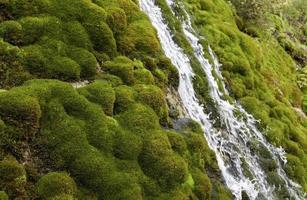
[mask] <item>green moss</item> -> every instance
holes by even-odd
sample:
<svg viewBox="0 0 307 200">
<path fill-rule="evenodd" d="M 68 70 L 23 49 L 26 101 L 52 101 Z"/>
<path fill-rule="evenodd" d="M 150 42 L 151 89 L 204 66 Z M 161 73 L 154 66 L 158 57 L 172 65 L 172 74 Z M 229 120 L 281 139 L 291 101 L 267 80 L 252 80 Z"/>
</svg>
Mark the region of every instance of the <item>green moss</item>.
<svg viewBox="0 0 307 200">
<path fill-rule="evenodd" d="M 206 1 L 196 2 L 187 0 L 185 5 L 189 12 L 193 14 L 193 25 L 196 27 L 200 34 L 206 37 L 207 41 L 204 45 L 210 44 L 222 64 L 222 72 L 224 77 L 233 97 L 240 101 L 247 111 L 255 116 L 256 118 L 261 120 L 259 128 L 264 131 L 269 141 L 274 145 L 279 146 L 283 146 L 287 152 L 298 156 L 300 162 L 296 162 L 296 170 L 303 174 L 307 172 L 302 170 L 304 165 L 305 155 L 302 150 L 305 144 L 299 141 L 305 141 L 302 132 L 306 132 L 303 126 L 305 120 L 299 120 L 297 113 L 293 112 L 293 107 L 301 107 L 302 101 L 302 94 L 296 84 L 296 73 L 293 67 L 295 66 L 294 60 L 290 58 L 289 54 L 293 57 L 302 58 L 301 54 L 296 44 L 287 37 L 278 34 L 284 27 L 284 21 L 280 18 L 274 19 L 278 28 L 274 34 L 269 33 L 267 27 L 254 23 L 249 20 L 242 21 L 231 9 L 224 1 Z M 271 163 L 264 159 L 262 164 L 270 172 L 274 167 L 274 163 Z M 305 184 L 301 179 L 293 175 L 295 170 L 291 167 L 292 177 L 298 182 Z M 282 189 L 277 193 L 281 197 L 285 197 L 283 193 Z M 272 182 L 277 181 L 275 175 L 271 174 Z M 278 41 L 273 38 L 280 36 Z M 198 79 L 197 84 L 202 83 Z"/>
<path fill-rule="evenodd" d="M 0 188 L 4 189 L 11 198 L 13 198 L 19 195 L 21 195 L 25 193 L 26 173 L 24 167 L 20 164 L 13 158 L 5 158 L 4 160 L 0 161 Z"/>
<path fill-rule="evenodd" d="M 157 180 L 161 186 L 161 187 L 166 188 L 171 188 L 177 185 L 186 181 L 188 175 L 187 172 L 187 167 L 184 161 L 177 155 L 172 152 L 168 139 L 161 134 L 154 134 L 145 142 L 143 150 L 140 156 L 140 163 L 143 170 L 145 174 Z"/>
<path fill-rule="evenodd" d="M 143 143 L 140 137 L 136 135 L 132 132 L 127 132 L 123 131 L 119 133 L 118 133 L 116 138 L 115 141 L 114 154 L 117 158 L 129 160 L 136 160 L 138 157 L 142 149 Z"/>
<path fill-rule="evenodd" d="M 129 59 L 125 57 L 118 57 L 113 60 L 115 61 L 109 61 L 104 64 L 103 68 L 109 72 L 110 73 L 119 77 L 127 84 L 133 84 L 135 80 L 133 71 L 136 66 L 135 67 L 135 63 Z"/>
<path fill-rule="evenodd" d="M 146 54 L 154 55 L 160 52 L 161 48 L 157 38 L 155 30 L 152 27 L 150 23 L 146 20 L 139 20 L 129 24 L 127 28 L 123 34 L 119 39 L 118 45 L 119 51 L 126 55 L 133 55 L 137 54 L 134 52 L 142 52 Z"/>
<path fill-rule="evenodd" d="M 122 113 L 117 116 L 118 120 L 121 125 L 129 130 L 141 135 L 146 134 L 150 134 L 150 132 L 154 130 L 159 129 L 159 120 L 157 116 L 152 109 L 148 107 L 141 104 L 132 104 L 127 111 Z"/>
<path fill-rule="evenodd" d="M 43 199 L 61 199 L 63 198 L 59 198 L 59 196 L 63 197 L 66 196 L 62 199 L 69 199 L 73 199 L 73 196 L 76 194 L 77 188 L 76 184 L 72 178 L 67 174 L 65 173 L 53 172 L 45 175 L 38 181 L 37 185 L 37 189 L 39 196 Z"/>
<path fill-rule="evenodd" d="M 61 26 L 63 30 L 62 31 L 63 33 L 61 34 L 65 35 L 63 39 L 64 40 L 68 43 L 67 44 L 81 48 L 83 48 L 87 50 L 91 50 L 93 48 L 92 45 L 90 38 L 85 29 L 80 22 L 76 21 L 70 21 L 68 22 L 63 22 L 62 26 Z"/>
<path fill-rule="evenodd" d="M 20 23 L 16 21 L 5 21 L 0 24 L 0 35 L 3 39 L 3 40 L 12 44 L 20 44 L 22 39 L 22 27 Z"/>
<path fill-rule="evenodd" d="M 63 43 L 59 41 L 45 40 L 43 44 L 45 48 L 43 48 L 37 45 L 31 46 L 24 48 L 25 52 L 25 63 L 28 69 L 31 73 L 41 77 L 50 78 L 55 78 L 63 80 L 77 80 L 81 77 L 90 79 L 93 78 L 96 73 L 97 62 L 95 58 L 91 53 L 84 49 L 72 47 L 68 47 Z"/>
<path fill-rule="evenodd" d="M 58 56 L 60 57 L 54 57 L 53 63 L 51 63 L 47 64 L 48 73 L 50 73 L 45 77 L 47 78 L 48 77 L 62 80 L 67 81 L 76 81 L 80 79 L 80 75 L 81 71 L 79 64 L 73 60 L 67 57 L 62 57 Z"/>
<path fill-rule="evenodd" d="M 21 19 L 20 18 L 20 23 L 22 26 L 22 34 L 23 32 L 22 43 L 23 45 L 27 45 L 32 44 L 38 41 L 42 36 L 53 37 L 59 38 L 61 33 L 61 24 L 59 23 L 57 18 L 51 17 L 26 17 Z"/>
<path fill-rule="evenodd" d="M 245 97 L 241 99 L 242 106 L 243 105 L 246 109 L 247 111 L 254 114 L 255 118 L 262 120 L 262 123 L 266 124 L 270 121 L 269 116 L 269 112 L 270 110 L 268 106 L 254 97 Z"/>
<path fill-rule="evenodd" d="M 97 61 L 94 55 L 85 49 L 79 48 L 70 47 L 68 52 L 68 57 L 76 62 L 77 62 L 81 69 L 80 73 L 80 77 L 82 78 L 91 79 L 96 75 L 96 69 L 98 65 Z"/>
<path fill-rule="evenodd" d="M 147 85 L 136 85 L 134 88 L 137 93 L 136 98 L 136 100 L 152 108 L 156 113 L 160 119 L 160 123 L 164 125 L 168 124 L 168 112 L 166 103 L 163 91 L 159 88 L 155 86 Z"/>
<path fill-rule="evenodd" d="M 123 83 L 121 79 L 117 76 L 106 73 L 98 73 L 95 78 L 97 80 L 102 80 L 106 81 L 112 85 L 113 87 L 117 87 L 118 86 L 123 85 Z"/>
<path fill-rule="evenodd" d="M 23 54 L 21 50 L 19 48 L 12 45 L 0 39 L 0 56 L 1 60 L 0 65 L 1 72 L 0 73 L 0 84 L 1 88 L 5 88 L 14 86 L 22 84 L 24 81 L 30 78 L 28 74 L 24 71 L 22 66 Z"/>
<path fill-rule="evenodd" d="M 115 109 L 115 113 L 119 113 L 127 110 L 131 105 L 135 103 L 135 99 L 136 95 L 135 91 L 131 88 L 127 86 L 120 86 L 115 88 L 116 96 L 115 104 L 114 109 Z"/>
<path fill-rule="evenodd" d="M 135 79 L 136 79 L 135 84 L 154 84 L 154 78 L 152 74 L 149 70 L 142 68 L 144 69 L 138 69 L 134 71 L 134 75 Z"/>
<path fill-rule="evenodd" d="M 78 199 L 91 200 L 97 200 L 97 195 L 96 195 L 92 192 L 91 192 L 84 188 L 79 188 L 78 192 L 77 193 L 77 197 Z"/>
<path fill-rule="evenodd" d="M 94 99 L 86 98 L 80 94 L 69 84 L 53 80 L 33 80 L 28 82 L 23 86 L 1 94 L 17 94 L 34 99 L 39 103 L 42 114 L 40 118 L 40 134 L 33 138 L 37 146 L 34 150 L 40 151 L 40 157 L 48 157 L 48 161 L 43 160 L 43 165 L 47 165 L 50 170 L 63 169 L 69 171 L 74 180 L 88 191 L 83 198 L 88 199 L 102 198 L 111 199 L 140 199 L 144 197 L 160 199 L 168 199 L 185 198 L 191 195 L 194 181 L 190 169 L 195 168 L 204 171 L 211 166 L 212 170 L 216 163 L 202 136 L 202 131 L 197 123 L 192 123 L 184 128 L 183 134 L 162 130 L 157 116 L 153 109 L 137 100 L 139 91 L 135 88 L 122 85 L 115 88 L 116 97 L 115 106 L 120 106 L 121 108 L 114 118 L 105 116 L 97 102 L 98 95 L 92 96 L 106 89 L 114 92 L 110 84 L 99 80 L 79 90 L 82 95 L 83 91 L 87 97 L 89 92 Z M 37 182 L 38 193 L 42 199 L 75 198 L 81 195 L 76 193 L 76 189 L 72 190 L 72 184 L 61 186 L 63 182 L 74 181 L 65 174 L 64 178 L 49 178 L 49 173 Z M 0 131 L 6 132 L 9 123 L 3 120 Z M 143 89 L 147 85 L 137 85 Z M 101 101 L 109 98 L 101 97 Z M 103 96 L 109 92 L 102 92 Z M 121 103 L 128 106 L 122 107 Z M 17 125 L 11 125 L 14 129 Z M 217 171 L 211 171 L 214 175 Z"/>
<path fill-rule="evenodd" d="M 7 195 L 4 191 L 0 191 L 0 200 L 8 200 L 9 199 Z"/>
<path fill-rule="evenodd" d="M 277 146 L 281 145 L 282 141 L 282 139 L 284 136 L 283 132 L 284 134 L 286 127 L 286 125 L 285 124 L 277 120 L 271 120 L 271 121 L 268 125 L 269 127 L 266 134 L 269 139 L 271 143 Z"/>
<path fill-rule="evenodd" d="M 41 109 L 38 101 L 34 98 L 24 95 L 16 93 L 1 93 L 0 96 L 0 116 L 4 123 L 8 126 L 13 128 L 12 132 L 8 133 L 8 137 L 12 139 L 12 140 L 27 139 L 34 136 L 37 131 L 38 131 L 39 127 L 39 122 L 41 115 Z"/>
<path fill-rule="evenodd" d="M 116 1 L 117 5 L 123 10 L 125 11 L 127 18 L 128 23 L 130 23 L 137 20 L 141 18 L 141 19 L 144 18 L 145 15 L 139 10 L 137 2 L 129 0 L 120 0 Z"/>
<path fill-rule="evenodd" d="M 177 88 L 179 85 L 179 74 L 177 70 L 172 64 L 169 58 L 163 56 L 161 57 L 160 57 L 157 64 L 158 68 L 162 69 L 164 73 L 165 73 L 168 78 L 168 83 L 174 87 L 175 88 Z"/>
<path fill-rule="evenodd" d="M 121 57 L 117 57 L 112 61 L 108 61 L 103 65 L 103 69 L 110 73 L 119 77 L 123 80 L 124 83 L 129 85 L 136 84 L 153 84 L 154 80 L 154 78 L 151 73 L 151 72 L 144 68 L 143 63 L 137 60 L 133 61 L 126 57 L 120 56 Z"/>
<path fill-rule="evenodd" d="M 198 169 L 194 169 L 192 173 L 192 176 L 195 183 L 195 186 L 193 190 L 194 190 L 195 194 L 198 198 L 199 199 L 211 199 L 212 186 L 209 178 L 206 174 L 202 172 Z"/>
<path fill-rule="evenodd" d="M 299 158 L 293 155 L 289 154 L 288 153 L 287 158 L 288 162 L 285 169 L 286 169 L 286 171 L 289 175 L 292 178 L 298 181 L 299 184 L 302 185 L 303 189 L 306 189 L 306 177 L 301 175 L 305 173 L 305 170 Z"/>
<path fill-rule="evenodd" d="M 25 60 L 27 68 L 30 72 L 38 76 L 45 78 L 54 78 L 62 80 L 71 81 L 79 80 L 81 71 L 80 65 L 75 61 L 67 57 L 62 56 L 57 54 L 50 49 L 47 51 L 42 48 L 38 46 L 31 46 L 25 48 Z M 53 55 L 53 57 L 50 56 Z M 61 44 L 63 43 L 58 43 Z"/>
<path fill-rule="evenodd" d="M 113 33 L 107 24 L 103 22 L 99 22 L 101 23 L 86 25 L 85 27 L 93 43 L 93 46 L 95 50 L 105 52 L 112 57 L 113 56 L 116 54 L 116 41 L 115 41 Z"/>
<path fill-rule="evenodd" d="M 107 8 L 107 22 L 109 26 L 115 34 L 120 34 L 127 26 L 127 17 L 125 12 L 123 9 L 116 7 L 109 7 L 111 8 Z"/>
<path fill-rule="evenodd" d="M 42 1 L 36 0 L 32 2 L 31 2 L 27 0 L 17 1 L 19 0 L 11 0 L 13 1 L 9 1 L 8 9 L 11 14 L 15 17 L 18 18 L 25 15 L 30 15 L 37 14 L 40 10 L 44 10 L 48 5 L 48 1 Z"/>
<path fill-rule="evenodd" d="M 63 195 L 59 195 L 52 198 L 50 199 L 53 200 L 74 200 L 75 198 L 73 196 L 64 194 Z"/>
<path fill-rule="evenodd" d="M 187 149 L 187 145 L 183 136 L 175 132 L 168 131 L 167 133 L 168 139 L 171 145 L 172 149 L 176 152 L 181 155 L 184 155 L 186 153 Z"/>
<path fill-rule="evenodd" d="M 126 0 L 69 0 L 65 1 L 51 0 L 29 0 L 0 2 L 0 18 L 0 59 L 0 88 L 7 88 L 23 84 L 26 80 L 34 78 L 48 78 L 72 81 L 99 79 L 88 85 L 75 90 L 70 84 L 54 80 L 29 80 L 22 86 L 0 93 L 0 143 L 5 145 L 6 149 L 0 148 L 0 159 L 7 153 L 16 153 L 19 162 L 24 162 L 24 158 L 30 159 L 34 169 L 40 173 L 51 172 L 38 180 L 38 176 L 27 167 L 28 182 L 22 179 L 18 188 L 14 186 L 15 182 L 6 183 L 5 188 L 11 185 L 14 189 L 9 191 L 5 190 L 11 198 L 30 199 L 110 199 L 114 200 L 165 199 L 196 199 L 193 189 L 195 182 L 191 171 L 197 168 L 200 173 L 208 170 L 219 178 L 218 172 L 213 170 L 217 164 L 212 153 L 205 144 L 200 127 L 196 123 L 184 129 L 182 135 L 171 130 L 163 131 L 161 125 L 169 125 L 168 113 L 163 90 L 169 85 L 178 87 L 178 72 L 168 58 L 164 57 L 155 31 L 145 14 L 140 11 L 136 1 Z M 199 185 L 206 182 L 209 187 L 211 179 L 207 180 L 205 175 L 199 175 Z M 71 178 L 66 174 L 55 172 L 60 170 L 69 171 Z M 37 181 L 38 197 L 33 187 Z M 79 186 L 78 193 L 74 179 Z M 182 38 L 177 35 L 178 42 Z M 24 187 L 25 182 L 27 193 Z"/>
<path fill-rule="evenodd" d="M 108 115 L 113 115 L 113 110 L 115 99 L 115 93 L 112 87 L 107 82 L 97 81 L 85 87 L 79 89 L 79 93 L 84 96 L 90 101 L 94 103 L 96 103 L 102 107 L 104 112 Z"/>
</svg>

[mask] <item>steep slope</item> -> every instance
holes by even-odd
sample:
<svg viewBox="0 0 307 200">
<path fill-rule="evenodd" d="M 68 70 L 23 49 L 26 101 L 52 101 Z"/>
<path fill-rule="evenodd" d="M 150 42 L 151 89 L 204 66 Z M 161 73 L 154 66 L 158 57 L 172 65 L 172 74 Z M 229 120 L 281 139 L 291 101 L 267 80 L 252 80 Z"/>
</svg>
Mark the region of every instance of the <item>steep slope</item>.
<svg viewBox="0 0 307 200">
<path fill-rule="evenodd" d="M 206 51 L 200 44 L 201 38 L 190 24 L 191 18 L 180 1 L 161 1 L 141 0 L 141 8 L 149 15 L 153 25 L 157 28 L 159 37 L 166 55 L 170 58 L 180 73 L 180 80 L 179 93 L 188 112 L 191 117 L 202 124 L 206 136 L 212 149 L 214 149 L 218 159 L 220 168 L 226 181 L 227 185 L 231 190 L 236 199 L 246 198 L 253 199 L 285 199 L 289 198 L 298 199 L 304 199 L 304 194 L 301 194 L 299 186 L 288 178 L 283 169 L 286 160 L 282 149 L 273 146 L 267 142 L 263 135 L 266 132 L 260 130 L 256 127 L 257 123 L 254 118 L 250 115 L 241 107 L 240 102 L 233 101 L 228 94 L 229 89 L 225 87 L 220 71 L 220 66 L 215 55 L 213 56 L 209 47 L 208 51 L 210 54 L 208 58 L 212 61 L 211 66 L 202 54 Z M 199 77 L 207 79 L 207 84 L 210 89 L 208 94 L 211 98 L 204 106 L 214 109 L 215 113 L 211 113 L 207 111 L 203 112 L 200 104 L 195 96 L 192 84 L 193 77 L 195 78 L 194 83 L 195 88 L 199 88 Z M 204 97 L 203 100 L 208 100 L 207 96 L 201 96 L 204 94 L 199 93 L 199 98 Z M 195 77 L 193 71 L 199 72 Z M 160 12 L 159 5 L 162 9 L 163 13 Z M 177 41 L 181 48 L 175 44 Z M 195 63 L 195 58 L 200 63 Z M 198 71 L 200 66 L 203 71 Z M 160 16 L 164 14 L 164 19 Z M 171 10 L 167 6 L 171 6 Z M 203 47 L 207 48 L 207 44 Z"/>
<path fill-rule="evenodd" d="M 128 0 L 0 0 L 0 173 L 0 199 L 95 199 L 214 199 L 231 199 L 231 195 L 223 185 L 214 153 L 209 149 L 199 125 L 190 120 L 179 120 L 174 131 L 165 98 L 166 87 L 178 87 L 178 73 L 169 60 L 164 56 L 154 30 L 144 13 L 140 12 L 136 2 Z M 86 86 L 76 89 L 71 86 L 71 82 L 90 81 Z"/>
<path fill-rule="evenodd" d="M 244 23 L 232 10 L 229 4 L 224 1 L 219 0 L 215 1 L 196 1 L 188 0 L 184 3 L 193 15 L 194 25 L 205 38 L 203 41 L 204 48 L 209 43 L 220 60 L 222 64 L 222 71 L 225 78 L 231 91 L 231 97 L 239 100 L 246 109 L 261 121 L 260 128 L 266 132 L 266 136 L 269 141 L 277 147 L 281 146 L 286 150 L 288 162 L 284 167 L 286 171 L 292 179 L 299 183 L 306 192 L 307 164 L 306 160 L 307 140 L 306 117 L 296 110 L 302 108 L 304 89 L 300 90 L 297 80 L 296 63 L 275 38 L 262 27 L 248 23 Z M 281 183 L 274 175 L 274 163 L 271 165 L 263 164 L 270 176 L 271 183 L 278 187 Z M 302 52 L 303 56 L 306 56 L 306 52 Z"/>
</svg>

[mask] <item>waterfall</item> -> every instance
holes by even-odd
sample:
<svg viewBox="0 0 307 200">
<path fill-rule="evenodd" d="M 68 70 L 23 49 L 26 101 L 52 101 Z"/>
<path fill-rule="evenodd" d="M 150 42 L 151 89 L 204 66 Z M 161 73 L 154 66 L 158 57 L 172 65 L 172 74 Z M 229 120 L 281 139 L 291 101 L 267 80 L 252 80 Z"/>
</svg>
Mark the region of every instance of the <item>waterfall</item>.
<svg viewBox="0 0 307 200">
<path fill-rule="evenodd" d="M 203 107 L 197 98 L 193 85 L 194 72 L 191 66 L 189 58 L 179 46 L 174 41 L 170 29 L 164 21 L 160 8 L 154 2 L 154 0 L 139 0 L 141 9 L 147 14 L 153 25 L 156 29 L 163 49 L 165 54 L 172 62 L 179 72 L 179 77 L 180 81 L 178 91 L 180 97 L 189 117 L 201 124 L 205 136 L 211 149 L 215 152 L 218 164 L 226 184 L 236 199 L 241 200 L 243 191 L 250 199 L 276 199 L 274 192 L 277 189 L 268 183 L 267 176 L 260 163 L 259 158 L 250 145 L 255 143 L 263 147 L 270 155 L 276 163 L 276 171 L 281 180 L 284 182 L 284 187 L 291 199 L 304 199 L 303 195 L 300 191 L 300 186 L 289 179 L 283 169 L 282 166 L 287 162 L 283 148 L 277 148 L 267 142 L 263 135 L 256 127 L 257 123 L 253 116 L 246 112 L 239 103 L 235 102 L 232 103 L 222 98 L 224 94 L 220 90 L 217 82 L 212 73 L 213 69 L 222 81 L 223 78 L 219 69 L 220 65 L 217 58 L 209 47 L 208 50 L 214 62 L 212 66 L 204 56 L 204 50 L 202 46 L 199 42 L 199 37 L 194 30 L 191 24 L 191 19 L 186 11 L 187 19 L 181 21 L 185 36 L 194 50 L 194 54 L 200 63 L 208 82 L 210 89 L 210 95 L 214 102 L 223 128 L 216 128 L 210 118 L 210 114 L 204 112 Z M 248 170 L 250 175 L 248 177 L 244 171 L 243 163 Z M 235 114 L 238 110 L 244 117 L 239 117 Z M 166 0 L 170 7 L 174 3 L 170 0 Z M 223 89 L 227 93 L 224 83 L 222 84 Z"/>
</svg>

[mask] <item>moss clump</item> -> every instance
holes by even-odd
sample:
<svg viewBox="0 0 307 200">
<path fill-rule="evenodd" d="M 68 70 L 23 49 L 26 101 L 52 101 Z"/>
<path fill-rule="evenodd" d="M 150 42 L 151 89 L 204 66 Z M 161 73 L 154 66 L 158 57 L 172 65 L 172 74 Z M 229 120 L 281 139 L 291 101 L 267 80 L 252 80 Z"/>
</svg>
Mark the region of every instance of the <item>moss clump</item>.
<svg viewBox="0 0 307 200">
<path fill-rule="evenodd" d="M 21 195 L 21 196 L 25 194 L 26 174 L 24 167 L 20 164 L 13 158 L 5 158 L 4 160 L 0 161 L 0 188 L 7 192 L 8 195 L 13 198 L 19 196 L 17 195 Z"/>
<path fill-rule="evenodd" d="M 139 63 L 136 63 L 132 61 L 126 57 L 118 57 L 113 60 L 114 61 L 109 61 L 104 64 L 103 68 L 108 71 L 108 72 L 121 78 L 125 84 L 132 84 L 135 82 L 134 73 L 134 68 L 137 68 Z"/>
<path fill-rule="evenodd" d="M 104 112 L 108 115 L 113 115 L 113 110 L 115 99 L 115 93 L 111 85 L 106 82 L 98 81 L 95 82 L 87 86 L 80 89 L 79 88 L 79 93 L 84 96 L 90 101 L 94 103 L 96 103 L 102 107 Z"/>
<path fill-rule="evenodd" d="M 242 105 L 245 107 L 248 112 L 254 113 L 254 114 L 257 119 L 261 119 L 264 124 L 265 122 L 265 124 L 270 121 L 269 117 L 270 107 L 260 101 L 256 98 L 252 97 L 244 97 L 246 98 L 242 98 L 241 101 Z"/>
<path fill-rule="evenodd" d="M 96 75 L 96 69 L 98 65 L 97 61 L 94 55 L 85 49 L 79 48 L 70 47 L 68 52 L 67 53 L 68 57 L 77 62 L 80 67 L 81 71 L 80 72 L 80 78 L 84 78 L 91 79 Z"/>
<path fill-rule="evenodd" d="M 8 200 L 9 199 L 7 195 L 4 191 L 0 191 L 0 200 Z"/>
<path fill-rule="evenodd" d="M 194 188 L 195 195 L 199 198 L 197 199 L 211 199 L 212 187 L 209 177 L 204 173 L 199 170 L 200 169 L 194 169 L 196 170 L 192 172 L 192 176 L 196 186 Z"/>
<path fill-rule="evenodd" d="M 306 188 L 306 180 L 304 176 L 301 175 L 305 173 L 304 165 L 301 162 L 299 158 L 290 154 L 288 154 L 287 157 L 288 162 L 285 169 L 286 169 L 286 171 L 290 176 L 291 177 L 298 181 L 298 183 L 304 187 L 305 190 Z"/>
<path fill-rule="evenodd" d="M 110 59 L 115 58 L 121 54 L 127 55 L 132 59 L 136 58 L 141 59 L 149 55 L 154 58 L 160 57 L 162 53 L 160 45 L 158 41 L 156 33 L 146 16 L 141 12 L 135 2 L 128 0 L 117 1 L 113 0 L 107 3 L 99 0 L 93 2 L 80 0 L 61 2 L 55 0 L 47 1 L 11 1 L 4 3 L 11 20 L 5 20 L 0 23 L 0 37 L 18 50 L 21 46 L 24 51 L 18 61 L 13 63 L 14 68 L 8 68 L 10 59 L 7 56 L 3 64 L 4 71 L 10 71 L 6 77 L 0 75 L 0 81 L 3 86 L 10 87 L 20 85 L 28 79 L 37 78 L 47 78 L 58 79 L 66 81 L 77 81 L 81 79 L 93 79 L 100 64 Z M 134 80 L 123 80 L 128 82 L 147 84 L 154 84 L 155 79 L 151 73 L 142 67 L 138 67 L 133 72 Z M 171 77 L 176 71 L 172 71 L 162 70 L 165 75 Z M 155 74 L 161 78 L 163 75 L 161 71 Z M 8 44 L 2 43 L 1 47 L 6 49 Z M 162 88 L 166 84 L 160 84 Z M 128 61 L 121 61 L 123 62 L 132 63 Z M 162 82 L 168 82 L 166 79 Z M 129 73 L 129 69 L 125 73 Z"/>
<path fill-rule="evenodd" d="M 38 46 L 29 46 L 25 48 L 25 61 L 26 69 L 30 71 L 30 73 L 43 78 L 52 78 L 64 80 L 69 81 L 75 81 L 80 79 L 81 74 L 89 78 L 93 77 L 95 74 L 96 65 L 96 61 L 88 51 L 84 50 L 79 50 L 75 48 L 69 51 L 69 55 L 65 52 L 68 52 L 68 47 L 63 43 L 59 41 L 46 40 L 44 45 L 46 45 L 45 48 Z M 61 52 L 53 52 L 58 50 L 61 49 Z"/>
<path fill-rule="evenodd" d="M 125 12 L 123 9 L 116 7 L 109 7 L 111 8 L 107 8 L 107 22 L 110 27 L 115 35 L 117 35 L 121 33 L 127 26 L 127 17 Z"/>
<path fill-rule="evenodd" d="M 137 85 L 133 88 L 137 91 L 136 100 L 142 103 L 147 105 L 153 109 L 159 117 L 160 119 L 160 123 L 164 125 L 167 125 L 168 121 L 168 112 L 166 103 L 163 91 L 159 88 L 155 86 L 147 85 Z"/>
<path fill-rule="evenodd" d="M 69 58 L 65 57 L 55 57 L 54 59 L 54 63 L 50 64 L 49 66 L 47 65 L 50 71 L 49 70 L 49 74 L 52 74 L 50 78 L 54 78 L 67 81 L 76 81 L 80 79 L 80 66 L 73 60 Z"/>
<path fill-rule="evenodd" d="M 0 84 L 1 88 L 6 88 L 23 83 L 24 81 L 29 79 L 32 78 L 27 72 L 23 70 L 23 66 L 22 64 L 23 60 L 23 56 L 22 52 L 19 48 L 8 43 L 3 41 L 4 40 L 0 39 L 0 55 L 1 59 L 0 66 L 1 71 L 0 74 Z"/>
<path fill-rule="evenodd" d="M 114 109 L 115 109 L 115 113 L 118 113 L 126 111 L 131 105 L 135 103 L 136 92 L 130 87 L 126 86 L 123 85 L 115 88 L 116 97 Z"/>
<path fill-rule="evenodd" d="M 140 163 L 143 170 L 145 174 L 157 180 L 161 187 L 166 188 L 171 188 L 177 185 L 186 181 L 187 177 L 187 166 L 183 160 L 179 156 L 171 152 L 171 147 L 167 139 L 160 134 L 155 134 L 146 141 L 144 145 L 144 148 L 140 157 Z"/>
<path fill-rule="evenodd" d="M 150 71 L 144 68 L 143 64 L 141 61 L 135 60 L 133 61 L 126 57 L 120 56 L 121 57 L 116 57 L 113 61 L 109 61 L 105 63 L 104 62 L 103 69 L 108 72 L 121 78 L 125 84 L 131 85 L 136 84 L 153 84 L 154 82 L 154 78 Z"/>
<path fill-rule="evenodd" d="M 117 117 L 120 124 L 124 127 L 135 132 L 135 133 L 143 135 L 144 134 L 150 134 L 150 130 L 151 131 L 158 129 L 159 129 L 159 120 L 158 118 L 152 109 L 148 107 L 141 104 L 133 104 L 127 111 L 120 114 Z"/>
<path fill-rule="evenodd" d="M 154 55 L 160 52 L 161 48 L 156 36 L 156 34 L 150 23 L 146 20 L 138 20 L 128 25 L 127 28 L 124 33 L 119 39 L 119 51 L 127 55 L 134 55 L 136 51 L 137 52 L 142 52 L 146 54 Z"/>
<path fill-rule="evenodd" d="M 177 70 L 172 64 L 169 58 L 163 56 L 158 59 L 157 66 L 159 69 L 163 70 L 163 71 L 168 78 L 168 80 L 167 82 L 175 88 L 177 88 L 179 85 L 179 74 Z"/>
<path fill-rule="evenodd" d="M 101 23 L 88 25 L 85 27 L 90 37 L 93 42 L 93 46 L 95 50 L 100 51 L 106 52 L 108 55 L 113 56 L 115 55 L 116 51 L 116 42 L 112 31 L 109 27 L 105 22 L 99 22 Z"/>
<path fill-rule="evenodd" d="M 167 134 L 169 141 L 171 145 L 171 148 L 176 152 L 181 155 L 184 155 L 187 151 L 187 145 L 185 140 L 183 136 L 177 133 L 169 131 L 168 133 L 167 131 Z"/>
<path fill-rule="evenodd" d="M 130 160 L 136 160 L 138 157 L 141 151 L 143 146 L 143 142 L 141 138 L 133 133 L 134 132 L 122 131 L 117 136 L 115 140 L 114 154 L 117 158 L 121 159 Z"/>
<path fill-rule="evenodd" d="M 16 45 L 21 43 L 22 35 L 22 27 L 20 23 L 16 21 L 6 21 L 2 23 L 1 22 L 0 29 L 0 34 L 3 39 L 3 40 Z"/>
<path fill-rule="evenodd" d="M 16 141 L 23 139 L 28 139 L 31 137 L 33 137 L 39 128 L 39 122 L 41 115 L 41 109 L 39 103 L 36 99 L 22 94 L 14 93 L 1 93 L 0 96 L 0 116 L 4 123 L 13 130 L 9 131 L 8 136 L 11 140 Z"/>
<path fill-rule="evenodd" d="M 45 175 L 41 178 L 40 179 L 37 184 L 37 188 L 39 196 L 43 199 L 62 199 L 58 196 L 65 197 L 64 199 L 73 199 L 73 197 L 76 193 L 77 189 L 76 183 L 74 181 L 68 174 L 64 173 L 53 172 Z"/>
</svg>

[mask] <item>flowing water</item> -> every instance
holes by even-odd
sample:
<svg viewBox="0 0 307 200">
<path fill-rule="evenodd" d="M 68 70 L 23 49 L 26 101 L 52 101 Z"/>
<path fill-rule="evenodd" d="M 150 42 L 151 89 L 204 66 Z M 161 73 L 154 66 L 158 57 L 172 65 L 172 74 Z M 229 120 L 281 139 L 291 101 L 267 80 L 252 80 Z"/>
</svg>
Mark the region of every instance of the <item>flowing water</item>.
<svg viewBox="0 0 307 200">
<path fill-rule="evenodd" d="M 207 49 L 213 60 L 212 66 L 204 56 L 204 51 L 198 36 L 192 27 L 188 13 L 186 12 L 186 19 L 182 21 L 182 26 L 186 37 L 194 50 L 194 54 L 201 65 L 208 82 L 210 89 L 210 95 L 214 102 L 223 128 L 214 127 L 214 122 L 210 118 L 210 113 L 205 113 L 203 107 L 197 98 L 193 86 L 193 80 L 194 74 L 188 57 L 180 47 L 174 42 L 171 32 L 164 19 L 159 7 L 155 5 L 154 0 L 139 0 L 141 9 L 147 14 L 157 31 L 161 44 L 166 56 L 170 58 L 173 64 L 179 72 L 180 80 L 178 91 L 182 102 L 190 118 L 200 123 L 204 131 L 207 140 L 211 149 L 215 152 L 219 167 L 221 171 L 226 184 L 231 191 L 235 199 L 242 199 L 243 192 L 251 199 L 278 199 L 275 195 L 274 191 L 278 189 L 269 184 L 267 180 L 267 176 L 261 165 L 260 156 L 255 152 L 254 148 L 255 144 L 265 149 L 276 163 L 276 172 L 280 179 L 284 182 L 283 187 L 286 191 L 291 199 L 305 199 L 303 195 L 300 191 L 300 187 L 288 178 L 282 167 L 287 161 L 285 157 L 285 153 L 282 148 L 277 148 L 268 143 L 261 132 L 256 127 L 257 121 L 240 106 L 237 102 L 232 103 L 223 99 L 224 93 L 219 89 L 217 81 L 213 74 L 213 70 L 220 80 L 223 80 L 219 69 L 220 65 L 216 57 L 210 48 Z M 170 0 L 166 0 L 170 7 L 174 3 Z M 223 91 L 227 94 L 227 90 L 222 82 Z M 235 114 L 239 112 L 244 117 L 240 117 Z M 249 172 L 247 176 L 246 169 Z"/>
</svg>

